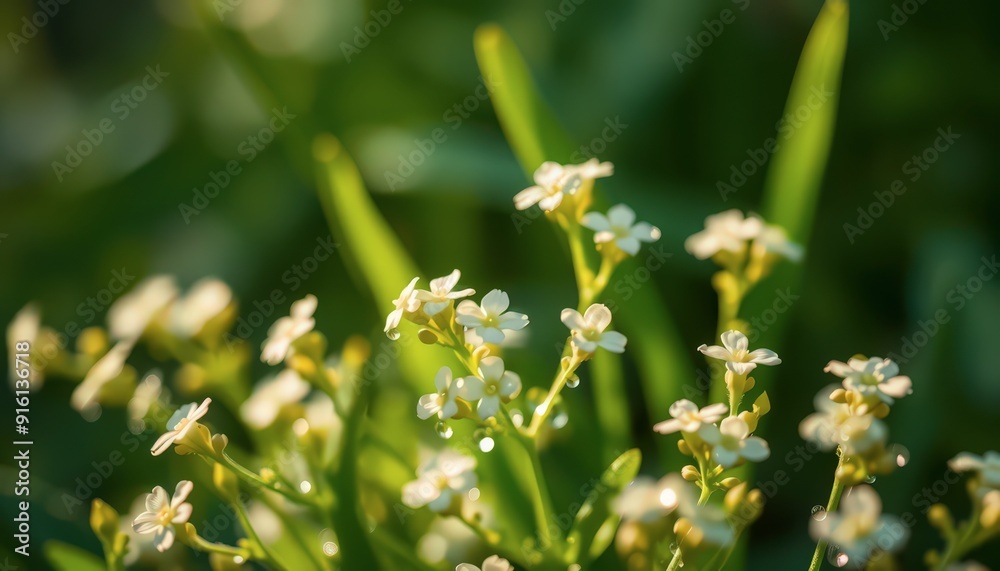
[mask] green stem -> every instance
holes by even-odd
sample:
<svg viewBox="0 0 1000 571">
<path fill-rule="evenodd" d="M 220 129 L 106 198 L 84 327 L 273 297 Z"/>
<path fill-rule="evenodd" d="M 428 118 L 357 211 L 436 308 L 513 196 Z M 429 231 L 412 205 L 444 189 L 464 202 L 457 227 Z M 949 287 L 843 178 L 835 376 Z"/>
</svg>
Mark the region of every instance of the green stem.
<svg viewBox="0 0 1000 571">
<path fill-rule="evenodd" d="M 827 518 L 838 508 L 845 487 L 842 481 L 835 474 L 834 482 L 826 509 Z M 820 540 L 817 544 L 808 571 L 817 571 L 821 568 L 823 560 L 828 544 L 827 540 Z M 839 450 L 840 455 L 840 459 L 838 463 L 838 471 L 845 461 L 846 455 L 842 450 Z"/>
<path fill-rule="evenodd" d="M 531 422 L 525 434 L 528 438 L 535 439 L 541 427 L 552 411 L 554 402 L 566 384 L 570 375 L 574 373 L 581 363 L 575 356 L 566 367 L 560 366 L 560 371 L 553 383 L 543 402 L 535 409 Z M 567 346 L 570 342 L 571 341 L 567 341 Z"/>
<path fill-rule="evenodd" d="M 553 513 L 553 504 L 548 489 L 545 476 L 533 437 L 529 434 L 521 434 L 516 428 L 505 406 L 501 406 L 502 413 L 509 426 L 513 429 L 512 433 L 520 444 L 529 458 L 534 476 L 534 485 L 532 501 L 539 537 L 543 545 L 551 545 L 552 539 L 549 528 L 549 521 L 554 520 Z"/>
<path fill-rule="evenodd" d="M 281 495 L 298 504 L 306 506 L 315 507 L 315 502 L 295 492 L 279 487 L 267 482 L 255 473 L 246 468 L 234 460 L 224 450 L 221 455 L 225 466 L 238 476 L 242 478 L 252 485 L 258 487 L 263 487 Z"/>
<path fill-rule="evenodd" d="M 259 559 L 277 570 L 285 570 L 284 566 L 281 565 L 267 548 L 264 543 L 259 537 L 253 528 L 246 511 L 242 503 L 237 500 L 231 503 L 242 525 L 250 540 L 256 547 L 259 551 L 260 556 Z"/>
<path fill-rule="evenodd" d="M 981 511 L 979 505 L 975 505 L 969 520 L 966 523 L 962 533 L 956 535 L 954 539 L 950 542 L 946 551 L 939 562 L 934 568 L 934 571 L 945 571 L 949 565 L 958 561 L 977 543 L 975 542 L 968 542 L 977 529 Z"/>
</svg>

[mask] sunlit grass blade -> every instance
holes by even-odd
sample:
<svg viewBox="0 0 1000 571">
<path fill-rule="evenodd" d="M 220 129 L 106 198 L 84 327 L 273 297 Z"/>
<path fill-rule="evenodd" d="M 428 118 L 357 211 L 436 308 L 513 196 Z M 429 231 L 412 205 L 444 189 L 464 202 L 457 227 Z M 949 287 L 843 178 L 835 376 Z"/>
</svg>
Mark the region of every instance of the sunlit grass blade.
<svg viewBox="0 0 1000 571">
<path fill-rule="evenodd" d="M 611 501 L 638 475 L 642 458 L 639 449 L 631 449 L 615 459 L 602 475 L 599 483 L 590 493 L 576 515 L 568 536 L 571 547 L 567 555 L 569 561 L 586 567 L 591 560 L 599 556 L 611 543 L 621 517 L 613 511 Z"/>
<path fill-rule="evenodd" d="M 526 173 L 530 173 L 545 160 L 567 161 L 576 147 L 540 96 L 522 56 L 510 37 L 497 25 L 489 24 L 478 28 L 475 37 L 475 50 L 483 76 L 496 83 L 490 98 L 505 134 Z M 638 364 L 651 416 L 657 419 L 665 418 L 670 404 L 678 394 L 680 384 L 691 377 L 692 370 L 679 342 L 680 338 L 666 309 L 656 297 L 652 287 L 636 288 L 630 300 L 620 303 L 616 317 L 633 343 L 629 350 Z M 615 435 L 622 431 L 620 424 L 629 425 L 629 414 L 619 372 L 613 372 L 609 362 L 593 371 L 599 418 L 603 432 Z M 630 264 L 626 264 L 618 271 L 628 271 Z M 581 262 L 574 256 L 574 265 Z"/>
</svg>

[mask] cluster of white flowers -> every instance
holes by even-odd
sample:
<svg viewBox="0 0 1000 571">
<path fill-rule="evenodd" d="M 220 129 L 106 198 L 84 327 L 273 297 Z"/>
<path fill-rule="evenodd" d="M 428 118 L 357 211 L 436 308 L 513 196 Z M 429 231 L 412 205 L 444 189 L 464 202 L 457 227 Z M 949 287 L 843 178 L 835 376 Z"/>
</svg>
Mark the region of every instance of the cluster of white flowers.
<svg viewBox="0 0 1000 571">
<path fill-rule="evenodd" d="M 734 209 L 706 217 L 705 229 L 689 237 L 685 243 L 686 250 L 697 258 L 702 260 L 721 256 L 743 256 L 749 251 L 759 255 L 773 255 L 785 258 L 791 261 L 799 261 L 803 254 L 802 247 L 790 241 L 782 227 L 766 224 L 761 217 L 754 215 L 746 217 L 739 210 Z"/>
<path fill-rule="evenodd" d="M 882 514 L 882 503 L 880 497 L 870 485 L 859 485 L 849 489 L 841 501 L 839 511 L 834 513 L 819 512 L 815 514 L 810 523 L 810 532 L 816 540 L 826 540 L 837 548 L 837 564 L 842 567 L 849 564 L 860 565 L 871 558 L 876 552 L 893 552 L 904 546 L 909 535 L 909 527 L 905 525 L 895 516 Z"/>
<path fill-rule="evenodd" d="M 403 503 L 412 508 L 418 508 L 426 506 L 433 511 L 440 512 L 447 510 L 455 500 L 459 501 L 477 484 L 477 477 L 475 472 L 476 462 L 475 458 L 463 455 L 449 448 L 445 448 L 430 457 L 417 468 L 417 479 L 404 485 L 402 492 Z"/>
</svg>

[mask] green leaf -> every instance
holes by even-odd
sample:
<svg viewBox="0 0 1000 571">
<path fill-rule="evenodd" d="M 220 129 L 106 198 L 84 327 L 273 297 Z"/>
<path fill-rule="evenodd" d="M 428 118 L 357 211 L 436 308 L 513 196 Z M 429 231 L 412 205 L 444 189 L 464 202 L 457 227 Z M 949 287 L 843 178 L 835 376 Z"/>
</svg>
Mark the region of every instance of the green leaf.
<svg viewBox="0 0 1000 571">
<path fill-rule="evenodd" d="M 45 543 L 43 549 L 45 557 L 56 571 L 102 571 L 106 568 L 104 560 L 90 552 L 78 547 L 58 541 L 53 540 Z"/>
<path fill-rule="evenodd" d="M 318 169 L 317 176 L 319 196 L 332 232 L 341 246 L 345 261 L 359 282 L 370 290 L 379 309 L 386 309 L 411 279 L 421 274 L 389 225 L 378 210 L 366 189 L 356 165 L 334 136 L 325 133 L 314 140 L 313 153 Z M 409 338 L 397 341 L 400 346 L 400 365 L 408 382 L 417 390 L 425 389 L 434 377 L 437 367 L 428 351 L 421 351 L 413 330 Z"/>
<path fill-rule="evenodd" d="M 567 554 L 568 561 L 578 563 L 585 567 L 592 560 L 600 556 L 612 541 L 621 518 L 612 510 L 611 501 L 637 476 L 641 463 L 641 452 L 637 449 L 632 449 L 619 456 L 602 474 L 600 481 L 591 492 L 577 513 L 573 524 L 567 537 L 570 547 Z"/>
<path fill-rule="evenodd" d="M 504 133 L 526 173 L 531 173 L 545 160 L 566 162 L 577 147 L 561 127 L 539 94 L 521 54 L 508 35 L 496 24 L 487 24 L 480 27 L 475 33 L 475 52 L 483 75 L 493 86 L 490 97 Z M 630 299 L 615 304 L 620 310 L 616 314 L 620 327 L 629 336 L 629 352 L 636 361 L 646 396 L 645 401 L 653 419 L 667 418 L 669 405 L 680 395 L 680 383 L 691 378 L 693 369 L 680 342 L 680 337 L 665 306 L 655 295 L 655 287 L 635 287 Z M 620 372 L 614 373 L 608 362 L 592 371 L 595 390 L 602 398 L 595 399 L 602 431 L 611 434 L 620 432 L 620 423 L 629 424 L 629 414 Z M 621 265 L 619 272 L 635 271 L 636 265 L 632 262 Z M 664 442 L 662 450 L 665 454 L 675 454 L 675 450 Z"/>
</svg>

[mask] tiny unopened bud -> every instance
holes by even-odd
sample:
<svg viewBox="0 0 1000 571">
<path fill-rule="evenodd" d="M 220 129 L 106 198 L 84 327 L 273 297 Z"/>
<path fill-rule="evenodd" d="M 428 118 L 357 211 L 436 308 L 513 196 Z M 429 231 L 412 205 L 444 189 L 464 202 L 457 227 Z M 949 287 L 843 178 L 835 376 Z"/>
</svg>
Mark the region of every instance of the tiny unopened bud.
<svg viewBox="0 0 1000 571">
<path fill-rule="evenodd" d="M 731 486 L 724 499 L 724 505 L 728 513 L 737 513 L 746 495 L 748 485 L 744 482 L 739 482 L 737 479 L 737 483 Z M 736 478 L 728 478 L 725 480 L 736 480 Z"/>
<path fill-rule="evenodd" d="M 681 453 L 688 456 L 693 456 L 691 449 L 686 440 L 682 439 L 677 442 L 678 449 Z"/>
<path fill-rule="evenodd" d="M 269 468 L 265 467 L 260 470 L 260 476 L 263 481 L 268 484 L 272 484 L 277 481 L 277 477 L 274 471 Z"/>
<path fill-rule="evenodd" d="M 681 470 L 681 474 L 684 479 L 688 481 L 694 482 L 700 480 L 700 472 L 695 466 L 691 465 L 686 465 Z"/>
<path fill-rule="evenodd" d="M 876 418 L 883 419 L 890 413 L 890 409 L 888 405 L 884 403 L 879 403 L 872 411 L 872 413 Z"/>
<path fill-rule="evenodd" d="M 847 403 L 847 392 L 844 388 L 840 388 L 833 390 L 829 397 L 831 401 L 843 404 Z"/>
<path fill-rule="evenodd" d="M 932 505 L 928 512 L 927 516 L 930 523 L 942 532 L 946 538 L 950 538 L 954 533 L 954 520 L 948 508 L 941 503 Z"/>
<path fill-rule="evenodd" d="M 730 490 L 741 483 L 740 479 L 735 477 L 729 477 L 731 478 L 726 478 L 719 482 L 719 484 L 723 489 Z"/>
</svg>

